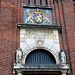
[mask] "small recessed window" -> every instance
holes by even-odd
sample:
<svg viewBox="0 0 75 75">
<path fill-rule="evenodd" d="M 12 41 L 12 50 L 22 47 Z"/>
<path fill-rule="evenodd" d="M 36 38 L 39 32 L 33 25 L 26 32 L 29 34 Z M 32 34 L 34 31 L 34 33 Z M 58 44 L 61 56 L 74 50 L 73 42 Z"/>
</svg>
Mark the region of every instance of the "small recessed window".
<svg viewBox="0 0 75 75">
<path fill-rule="evenodd" d="M 30 4 L 30 0 L 27 0 L 27 4 Z"/>
<path fill-rule="evenodd" d="M 36 5 L 36 0 L 33 0 L 33 5 Z"/>
<path fill-rule="evenodd" d="M 73 0 L 74 4 L 75 7 L 75 0 Z"/>
<path fill-rule="evenodd" d="M 47 4 L 47 0 L 45 0 L 45 6 L 49 5 Z"/>
<path fill-rule="evenodd" d="M 42 0 L 39 0 L 39 5 L 42 5 Z"/>
</svg>

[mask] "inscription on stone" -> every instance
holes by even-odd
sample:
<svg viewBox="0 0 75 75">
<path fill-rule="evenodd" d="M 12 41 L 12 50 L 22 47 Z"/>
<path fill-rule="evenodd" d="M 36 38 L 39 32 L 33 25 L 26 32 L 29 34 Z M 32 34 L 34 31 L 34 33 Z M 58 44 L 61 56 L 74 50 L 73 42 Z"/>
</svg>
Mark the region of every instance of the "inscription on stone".
<svg viewBox="0 0 75 75">
<path fill-rule="evenodd" d="M 36 38 L 47 39 L 55 39 L 57 37 L 54 35 L 24 35 L 24 38 Z"/>
</svg>

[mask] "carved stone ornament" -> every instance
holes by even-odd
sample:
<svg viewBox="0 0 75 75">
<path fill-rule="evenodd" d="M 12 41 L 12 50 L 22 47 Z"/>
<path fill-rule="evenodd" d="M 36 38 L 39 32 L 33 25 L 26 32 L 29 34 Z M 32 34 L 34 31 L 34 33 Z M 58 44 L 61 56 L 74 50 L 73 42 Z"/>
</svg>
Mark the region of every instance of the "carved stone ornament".
<svg viewBox="0 0 75 75">
<path fill-rule="evenodd" d="M 18 50 L 16 50 L 16 65 L 18 63 L 22 63 L 22 55 L 23 57 L 22 49 L 18 48 Z"/>
<path fill-rule="evenodd" d="M 60 58 L 61 64 L 66 64 L 66 55 L 64 51 L 65 50 L 61 50 L 60 54 Z"/>
<path fill-rule="evenodd" d="M 37 29 L 33 28 L 29 28 L 25 29 L 26 31 L 26 35 L 34 35 L 32 34 L 36 35 L 40 35 L 38 34 L 44 35 L 48 35 L 53 34 L 53 30 L 51 29 L 41 29 L 41 31 L 38 27 Z"/>
<path fill-rule="evenodd" d="M 42 47 L 44 43 L 44 41 L 42 40 L 38 40 L 37 42 L 37 46 L 40 47 Z"/>
</svg>

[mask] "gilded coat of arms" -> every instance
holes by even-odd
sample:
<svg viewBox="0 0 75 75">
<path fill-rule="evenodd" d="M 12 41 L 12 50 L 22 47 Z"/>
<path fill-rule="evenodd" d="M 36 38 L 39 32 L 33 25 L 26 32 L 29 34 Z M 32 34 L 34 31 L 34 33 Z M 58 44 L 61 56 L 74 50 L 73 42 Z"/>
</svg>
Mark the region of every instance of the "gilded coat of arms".
<svg viewBox="0 0 75 75">
<path fill-rule="evenodd" d="M 43 11 L 43 10 L 36 8 L 38 9 L 30 10 L 32 9 L 27 9 L 25 15 L 25 20 L 26 18 L 25 23 L 26 23 L 30 22 L 34 24 L 45 24 L 46 22 L 50 24 L 51 24 L 51 18 L 50 20 L 51 15 L 50 17 L 50 12 L 47 10 Z"/>
</svg>

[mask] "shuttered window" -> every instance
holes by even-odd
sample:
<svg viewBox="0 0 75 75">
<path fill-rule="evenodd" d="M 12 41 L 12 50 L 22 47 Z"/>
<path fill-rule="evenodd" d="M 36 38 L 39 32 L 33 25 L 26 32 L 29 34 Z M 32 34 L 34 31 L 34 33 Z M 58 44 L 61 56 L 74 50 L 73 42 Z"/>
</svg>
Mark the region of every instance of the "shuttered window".
<svg viewBox="0 0 75 75">
<path fill-rule="evenodd" d="M 53 55 L 42 49 L 43 50 L 36 50 L 32 52 L 27 56 L 26 60 L 26 64 L 55 64 L 56 63 L 54 58 Z"/>
</svg>

